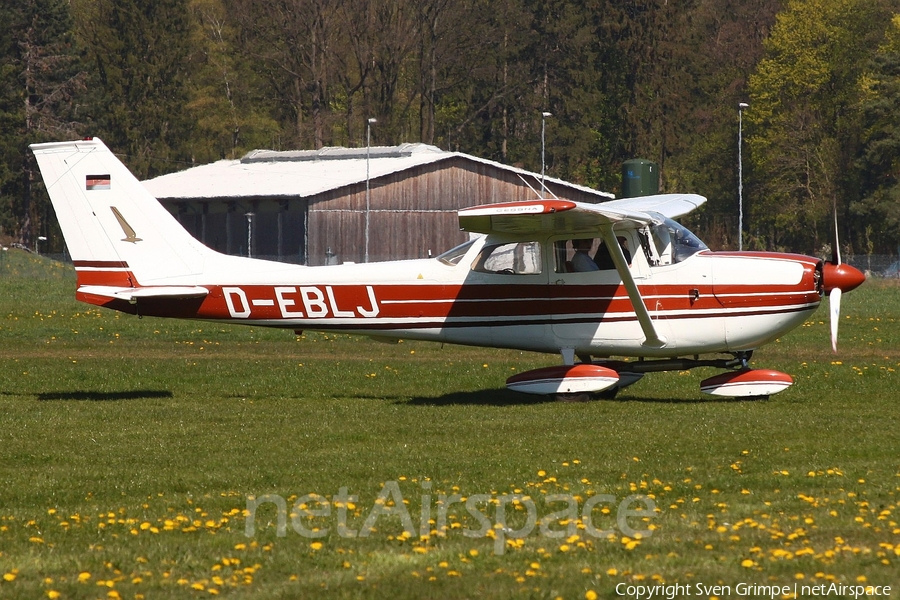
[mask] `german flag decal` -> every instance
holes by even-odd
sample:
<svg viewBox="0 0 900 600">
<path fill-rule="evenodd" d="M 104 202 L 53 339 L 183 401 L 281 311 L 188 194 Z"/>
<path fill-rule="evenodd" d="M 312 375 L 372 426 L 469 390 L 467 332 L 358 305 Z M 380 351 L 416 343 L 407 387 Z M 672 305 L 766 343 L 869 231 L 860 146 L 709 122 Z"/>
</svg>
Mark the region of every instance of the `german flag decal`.
<svg viewBox="0 0 900 600">
<path fill-rule="evenodd" d="M 86 190 L 109 190 L 111 187 L 111 179 L 109 174 L 102 175 L 86 175 Z"/>
</svg>

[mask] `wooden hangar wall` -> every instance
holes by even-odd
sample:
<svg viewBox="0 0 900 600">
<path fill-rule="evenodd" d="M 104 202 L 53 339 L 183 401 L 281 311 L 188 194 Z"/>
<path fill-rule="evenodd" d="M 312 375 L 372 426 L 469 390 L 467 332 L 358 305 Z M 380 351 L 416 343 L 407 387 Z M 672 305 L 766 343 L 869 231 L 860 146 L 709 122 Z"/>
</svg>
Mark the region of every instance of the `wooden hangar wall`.
<svg viewBox="0 0 900 600">
<path fill-rule="evenodd" d="M 161 200 L 164 204 L 195 237 L 211 248 L 228 254 L 247 255 L 248 239 L 252 257 L 311 265 L 338 264 L 342 262 L 363 262 L 365 257 L 365 181 L 307 197 L 276 197 Z M 370 180 L 369 262 L 435 256 L 466 240 L 467 234 L 459 230 L 457 215 L 459 209 L 481 204 L 534 199 L 540 181 L 526 175 L 527 186 L 517 173 L 456 155 L 429 164 L 416 166 Z M 560 198 L 596 203 L 597 197 L 571 187 L 548 183 L 547 187 Z M 249 222 L 246 213 L 253 213 Z"/>
</svg>

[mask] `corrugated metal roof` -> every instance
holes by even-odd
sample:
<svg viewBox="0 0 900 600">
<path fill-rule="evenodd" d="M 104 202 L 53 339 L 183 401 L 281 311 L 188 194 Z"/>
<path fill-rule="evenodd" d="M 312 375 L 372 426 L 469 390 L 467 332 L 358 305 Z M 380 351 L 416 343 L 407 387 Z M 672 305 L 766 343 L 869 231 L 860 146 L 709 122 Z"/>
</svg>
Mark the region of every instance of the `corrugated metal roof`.
<svg viewBox="0 0 900 600">
<path fill-rule="evenodd" d="M 158 199 L 201 199 L 253 197 L 307 197 L 366 181 L 366 148 L 329 148 L 308 151 L 286 151 L 254 150 L 239 160 L 224 160 L 157 177 L 143 182 L 146 189 Z M 529 179 L 531 184 L 540 179 L 538 174 L 461 153 L 443 151 L 434 146 L 423 144 L 405 144 L 398 146 L 375 146 L 369 148 L 369 178 L 373 179 L 419 166 L 457 157 L 492 166 L 499 169 L 519 174 Z M 614 195 L 548 177 L 546 181 L 597 196 L 598 201 L 610 199 Z"/>
</svg>

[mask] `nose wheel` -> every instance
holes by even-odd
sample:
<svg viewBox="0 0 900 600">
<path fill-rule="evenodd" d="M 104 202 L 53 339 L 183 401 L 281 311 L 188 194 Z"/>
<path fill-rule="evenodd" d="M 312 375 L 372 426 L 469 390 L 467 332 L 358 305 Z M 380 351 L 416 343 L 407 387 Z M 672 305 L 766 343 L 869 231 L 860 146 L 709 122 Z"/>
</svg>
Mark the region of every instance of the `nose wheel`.
<svg viewBox="0 0 900 600">
<path fill-rule="evenodd" d="M 792 378 L 787 374 L 775 370 L 743 368 L 739 370 L 720 374 L 703 380 L 700 385 L 701 391 L 708 394 L 725 397 L 753 399 L 766 399 L 771 395 L 782 391 L 794 383 Z"/>
</svg>

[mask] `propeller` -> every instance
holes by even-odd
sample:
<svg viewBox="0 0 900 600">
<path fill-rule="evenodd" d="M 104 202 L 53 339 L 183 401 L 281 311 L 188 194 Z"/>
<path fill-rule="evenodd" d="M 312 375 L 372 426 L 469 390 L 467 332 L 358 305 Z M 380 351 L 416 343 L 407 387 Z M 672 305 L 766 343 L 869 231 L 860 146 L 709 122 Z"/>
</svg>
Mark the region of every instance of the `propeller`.
<svg viewBox="0 0 900 600">
<path fill-rule="evenodd" d="M 835 287 L 829 295 L 830 320 L 831 338 L 832 347 L 834 353 L 837 353 L 837 347 L 838 331 L 840 315 L 840 302 L 842 294 L 841 288 Z"/>
<path fill-rule="evenodd" d="M 831 338 L 833 352 L 837 353 L 837 343 L 840 314 L 840 305 L 842 293 L 856 288 L 865 281 L 865 275 L 857 269 L 841 262 L 838 228 L 836 200 L 833 205 L 834 223 L 834 231 L 832 251 L 832 260 L 823 264 L 823 289 L 829 296 L 829 303 Z"/>
</svg>

